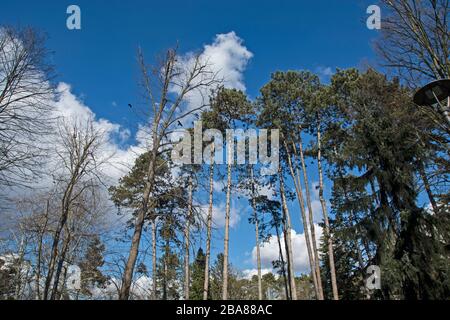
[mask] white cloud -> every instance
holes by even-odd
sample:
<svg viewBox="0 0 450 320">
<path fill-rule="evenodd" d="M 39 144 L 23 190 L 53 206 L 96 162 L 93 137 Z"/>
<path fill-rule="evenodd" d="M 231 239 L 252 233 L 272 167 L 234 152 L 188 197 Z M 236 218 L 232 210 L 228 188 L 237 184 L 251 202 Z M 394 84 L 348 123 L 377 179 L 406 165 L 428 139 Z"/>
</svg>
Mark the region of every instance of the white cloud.
<svg viewBox="0 0 450 320">
<path fill-rule="evenodd" d="M 144 152 L 148 146 L 151 140 L 149 135 L 141 126 L 136 134 L 136 144 L 123 149 L 120 145 L 129 139 L 131 134 L 129 130 L 118 124 L 114 123 L 102 118 L 98 119 L 93 111 L 87 106 L 76 96 L 72 93 L 70 85 L 62 82 L 57 86 L 58 98 L 54 105 L 54 111 L 55 117 L 64 118 L 65 121 L 85 121 L 89 119 L 93 119 L 95 129 L 99 130 L 105 134 L 106 138 L 103 148 L 103 154 L 112 156 L 102 170 L 108 179 L 109 184 L 114 184 L 121 177 L 128 172 L 138 155 Z"/>
<path fill-rule="evenodd" d="M 204 46 L 204 50 L 202 56 L 210 62 L 212 70 L 218 73 L 219 77 L 223 77 L 225 81 L 225 86 L 229 88 L 235 88 L 239 90 L 245 91 L 246 89 L 243 79 L 243 73 L 249 61 L 254 56 L 243 44 L 243 40 L 237 36 L 235 32 L 230 32 L 226 34 L 217 34 L 213 44 Z"/>
<path fill-rule="evenodd" d="M 243 74 L 249 61 L 254 56 L 243 44 L 243 40 L 237 36 L 235 32 L 231 32 L 224 34 L 217 34 L 212 44 L 205 45 L 200 55 L 200 61 L 207 64 L 211 74 L 215 74 L 217 79 L 223 79 L 223 85 L 227 88 L 233 88 L 244 91 L 246 90 Z M 186 108 L 182 111 L 184 112 L 198 108 L 208 102 L 209 95 L 212 88 L 203 88 L 189 93 L 186 98 L 187 100 Z M 192 53 L 188 53 L 178 57 L 178 61 L 179 67 L 183 70 L 189 70 L 195 62 L 196 56 Z M 187 117 L 181 120 L 185 127 L 190 127 L 191 121 L 195 118 L 191 117 Z M 177 141 L 180 136 L 180 132 L 176 132 L 171 137 L 172 141 Z M 173 92 L 177 92 L 181 89 L 175 86 L 169 89 Z"/>
<path fill-rule="evenodd" d="M 246 269 L 242 271 L 242 278 L 250 280 L 253 276 L 257 276 L 258 274 L 258 270 L 256 269 Z M 261 271 L 262 276 L 264 275 L 272 272 L 272 269 L 270 268 L 262 268 Z"/>
<path fill-rule="evenodd" d="M 130 291 L 131 291 L 131 298 L 134 300 L 148 300 L 152 293 L 152 278 L 148 276 L 142 276 L 137 279 L 133 281 Z M 103 288 L 96 286 L 91 289 L 92 299 L 98 300 L 99 299 L 118 299 L 118 292 L 121 285 L 121 279 L 111 278 L 106 284 Z"/>
<path fill-rule="evenodd" d="M 293 248 L 294 269 L 296 273 L 309 273 L 310 268 L 305 238 L 304 233 L 298 233 L 294 230 L 292 230 L 291 236 Z M 261 263 L 263 268 L 272 268 L 272 261 L 279 260 L 279 250 L 278 241 L 276 235 L 272 235 L 271 239 L 267 242 L 262 244 L 260 249 L 261 257 Z M 322 228 L 315 224 L 317 248 L 320 246 L 320 239 L 322 236 Z M 254 247 L 252 251 L 252 259 L 255 266 L 256 264 L 256 247 Z M 281 240 L 284 259 L 286 260 L 286 253 L 284 247 L 284 237 L 282 236 Z"/>
<path fill-rule="evenodd" d="M 223 228 L 225 225 L 226 205 L 225 201 L 216 205 L 215 203 L 213 206 L 212 215 L 212 219 L 214 227 L 219 228 Z M 237 226 L 240 222 L 241 218 L 238 212 L 238 208 L 235 205 L 233 200 L 231 204 L 230 217 L 230 227 L 233 228 Z M 199 206 L 204 220 L 206 222 L 209 206 L 210 205 L 207 204 Z"/>
<path fill-rule="evenodd" d="M 318 75 L 321 81 L 327 81 L 332 77 L 334 73 L 331 67 L 320 66 L 316 68 L 316 72 Z"/>
</svg>

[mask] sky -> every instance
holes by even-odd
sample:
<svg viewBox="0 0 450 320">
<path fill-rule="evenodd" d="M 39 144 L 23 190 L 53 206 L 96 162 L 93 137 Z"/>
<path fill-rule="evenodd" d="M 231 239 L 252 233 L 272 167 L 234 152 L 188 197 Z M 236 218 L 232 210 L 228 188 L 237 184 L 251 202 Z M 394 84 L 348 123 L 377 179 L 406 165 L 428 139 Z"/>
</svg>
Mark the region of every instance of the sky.
<svg viewBox="0 0 450 320">
<path fill-rule="evenodd" d="M 368 64 L 377 65 L 372 42 L 378 35 L 378 31 L 366 28 L 367 7 L 377 1 L 336 0 L 250 1 L 237 0 L 222 1 L 186 0 L 182 1 L 106 0 L 81 0 L 65 1 L 44 0 L 40 1 L 3 1 L 0 13 L 0 24 L 36 27 L 48 36 L 47 47 L 52 53 L 50 62 L 55 66 L 57 74 L 55 81 L 64 92 L 58 105 L 65 113 L 79 112 L 95 114 L 100 125 L 106 126 L 119 137 L 110 148 L 118 150 L 122 159 L 131 159 L 130 150 L 142 145 L 145 138 L 139 134 L 139 127 L 127 105 L 142 105 L 143 101 L 138 84 L 139 76 L 136 54 L 138 46 L 142 48 L 148 63 L 152 63 L 157 55 L 178 43 L 180 53 L 199 52 L 211 56 L 227 82 L 227 86 L 244 90 L 252 100 L 258 96 L 259 88 L 269 80 L 271 73 L 280 70 L 309 70 L 317 73 L 326 83 L 336 68 L 363 67 Z M 254 241 L 253 226 L 248 224 L 248 212 L 245 201 L 234 200 L 233 204 L 230 240 L 230 252 L 231 262 L 246 274 L 253 274 L 255 266 L 253 259 Z M 299 253 L 296 257 L 296 271 L 301 272 L 307 269 L 303 232 L 299 219 L 298 208 L 293 202 L 290 207 L 294 226 L 294 247 Z M 218 200 L 216 211 L 219 230 L 214 237 L 213 249 L 216 254 L 223 249 L 220 215 L 224 212 L 224 198 L 218 186 L 215 193 Z M 70 30 L 66 28 L 67 6 L 77 4 L 81 10 L 81 30 Z M 263 250 L 263 266 L 268 270 L 277 250 L 274 242 L 269 242 Z M 314 169 L 307 169 L 312 184 L 318 180 Z M 318 212 L 320 206 L 316 192 L 313 192 L 313 206 Z"/>
</svg>

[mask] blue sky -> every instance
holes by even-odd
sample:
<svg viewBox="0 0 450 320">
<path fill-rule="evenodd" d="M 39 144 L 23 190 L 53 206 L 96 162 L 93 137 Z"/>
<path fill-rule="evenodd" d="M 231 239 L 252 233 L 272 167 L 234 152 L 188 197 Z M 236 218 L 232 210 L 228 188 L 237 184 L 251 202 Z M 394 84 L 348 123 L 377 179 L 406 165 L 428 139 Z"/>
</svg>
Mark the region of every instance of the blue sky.
<svg viewBox="0 0 450 320">
<path fill-rule="evenodd" d="M 48 48 L 53 52 L 52 61 L 57 71 L 56 81 L 70 84 L 72 93 L 100 117 L 128 128 L 135 134 L 137 127 L 127 107 L 127 103 L 140 104 L 141 100 L 137 83 L 139 76 L 136 60 L 136 47 L 141 46 L 149 60 L 178 41 L 182 52 L 201 50 L 205 45 L 213 42 L 217 34 L 226 34 L 232 31 L 243 41 L 243 45 L 253 54 L 242 75 L 248 95 L 252 98 L 256 97 L 261 86 L 268 81 L 272 72 L 279 70 L 306 69 L 320 73 L 325 81 L 334 68 L 360 67 L 367 63 L 376 64 L 371 42 L 378 32 L 366 28 L 367 6 L 377 1 L 324 0 L 310 1 L 242 1 L 200 1 L 89 0 L 60 1 L 48 0 L 44 1 L 3 1 L 0 13 L 0 23 L 6 24 L 37 27 L 48 35 Z M 252 269 L 249 253 L 254 245 L 253 227 L 248 225 L 243 202 L 236 202 L 235 206 L 242 216 L 240 222 L 231 232 L 230 248 L 231 262 L 242 269 Z M 82 30 L 69 31 L 66 27 L 66 7 L 74 3 L 82 9 Z M 297 207 L 292 203 L 292 214 L 295 230 L 301 232 Z M 217 253 L 223 247 L 219 231 L 213 245 Z M 315 170 L 310 170 L 310 182 L 317 181 Z"/>
</svg>

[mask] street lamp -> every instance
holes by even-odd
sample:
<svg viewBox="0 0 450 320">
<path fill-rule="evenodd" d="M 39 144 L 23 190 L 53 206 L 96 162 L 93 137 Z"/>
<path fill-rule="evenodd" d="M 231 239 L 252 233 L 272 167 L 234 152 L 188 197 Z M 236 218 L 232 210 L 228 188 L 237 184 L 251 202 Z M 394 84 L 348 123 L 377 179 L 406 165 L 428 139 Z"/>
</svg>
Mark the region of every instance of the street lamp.
<svg viewBox="0 0 450 320">
<path fill-rule="evenodd" d="M 447 126 L 450 127 L 450 79 L 440 79 L 432 82 L 426 85 L 422 88 L 417 91 L 413 99 L 414 103 L 420 106 L 425 106 L 435 108 L 442 113 L 447 123 Z"/>
</svg>

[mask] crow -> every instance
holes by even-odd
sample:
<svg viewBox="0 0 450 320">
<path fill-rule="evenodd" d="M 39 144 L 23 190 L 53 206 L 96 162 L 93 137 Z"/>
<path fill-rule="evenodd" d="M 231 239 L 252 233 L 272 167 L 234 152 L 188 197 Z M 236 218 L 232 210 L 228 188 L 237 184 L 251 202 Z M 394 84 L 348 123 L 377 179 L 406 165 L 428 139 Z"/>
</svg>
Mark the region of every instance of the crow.
<svg viewBox="0 0 450 320">
<path fill-rule="evenodd" d="M 183 125 L 179 120 L 178 122 L 178 126 L 182 127 Z"/>
<path fill-rule="evenodd" d="M 132 106 L 132 105 L 129 103 L 128 105 L 131 110 Z"/>
</svg>

